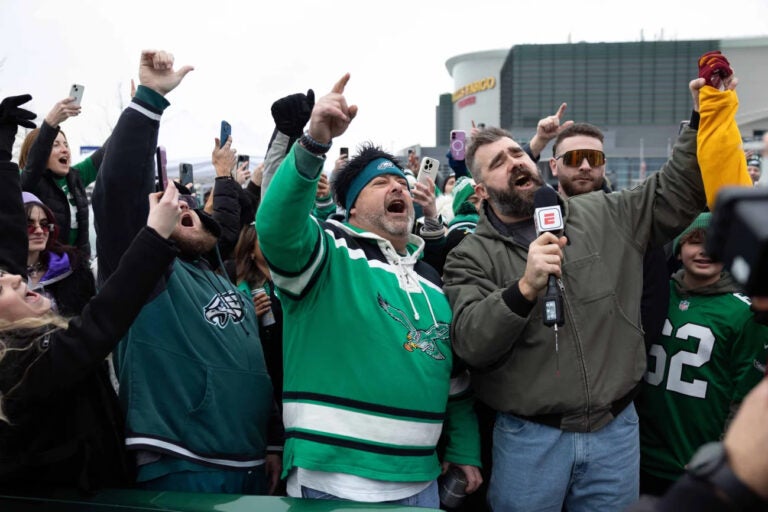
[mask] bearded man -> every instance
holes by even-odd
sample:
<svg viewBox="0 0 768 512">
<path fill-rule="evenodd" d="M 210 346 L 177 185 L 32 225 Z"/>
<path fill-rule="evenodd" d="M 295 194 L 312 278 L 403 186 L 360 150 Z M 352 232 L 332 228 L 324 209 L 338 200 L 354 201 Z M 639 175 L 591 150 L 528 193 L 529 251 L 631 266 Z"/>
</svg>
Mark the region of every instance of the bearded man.
<svg viewBox="0 0 768 512">
<path fill-rule="evenodd" d="M 153 490 L 266 494 L 278 484 L 282 431 L 272 396 L 272 384 L 265 365 L 254 307 L 250 298 L 239 292 L 234 284 L 215 271 L 220 262 L 218 244 L 235 242 L 239 227 L 239 207 L 236 182 L 228 174 L 236 160 L 230 137 L 222 146 L 217 138 L 212 157 L 217 176 L 213 192 L 213 218 L 205 213 L 185 189 L 180 199 L 182 214 L 171 237 L 180 252 L 116 350 L 114 359 L 121 402 L 126 414 L 126 447 L 135 454 L 138 487 Z M 162 51 L 143 51 L 139 73 L 141 85 L 115 127 L 94 189 L 93 202 L 96 223 L 100 281 L 109 277 L 147 213 L 146 195 L 155 188 L 155 171 L 152 164 L 162 112 L 170 105 L 165 98 L 192 68 L 173 69 L 173 55 Z"/>
<path fill-rule="evenodd" d="M 648 244 L 661 245 L 681 232 L 705 206 L 705 195 L 697 160 L 698 96 L 702 83 L 695 80 L 689 84 L 694 105 L 690 126 L 684 129 L 668 162 L 637 188 L 620 192 L 576 194 L 561 202 L 565 228 L 563 237 L 546 231 L 537 237 L 533 219 L 535 192 L 544 185 L 534 162 L 508 132 L 494 127 L 476 133 L 467 150 L 466 161 L 476 183 L 476 194 L 483 200 L 477 229 L 449 253 L 444 270 L 444 288 L 453 309 L 452 340 L 456 354 L 469 365 L 475 396 L 497 412 L 493 438 L 493 465 L 488 495 L 492 510 L 517 511 L 621 511 L 639 498 L 639 460 L 638 419 L 632 400 L 646 366 L 640 308 L 643 255 Z M 565 322 L 557 331 L 543 325 L 542 307 L 536 302 L 544 296 L 550 274 L 556 276 L 563 301 Z M 574 147 L 558 155 L 571 168 L 586 162 L 599 168 L 604 159 L 600 140 L 581 136 Z M 600 172 L 575 174 L 568 187 L 593 189 Z"/>
</svg>

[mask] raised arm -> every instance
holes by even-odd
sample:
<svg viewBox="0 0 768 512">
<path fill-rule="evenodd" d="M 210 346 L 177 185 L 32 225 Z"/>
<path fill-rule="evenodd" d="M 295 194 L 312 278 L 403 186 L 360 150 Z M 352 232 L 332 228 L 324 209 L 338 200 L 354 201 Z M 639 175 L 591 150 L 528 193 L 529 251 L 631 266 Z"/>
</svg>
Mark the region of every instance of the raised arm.
<svg viewBox="0 0 768 512">
<path fill-rule="evenodd" d="M 19 106 L 31 100 L 31 95 L 26 94 L 18 96 L 6 97 L 0 104 L 0 241 L 0 270 L 19 275 L 26 275 L 26 265 L 28 250 L 28 238 L 26 230 L 26 217 L 22 200 L 19 170 L 17 165 L 11 161 L 13 145 L 17 131 L 18 125 L 30 128 L 36 127 L 30 120 L 35 118 L 35 114 Z"/>
<path fill-rule="evenodd" d="M 140 84 L 131 102 L 121 115 L 108 144 L 97 180 L 93 196 L 93 206 L 97 238 L 97 252 L 99 256 L 99 276 L 100 282 L 114 272 L 121 257 L 136 234 L 144 224 L 148 211 L 146 196 L 155 189 L 154 151 L 156 147 L 161 114 L 170 105 L 164 96 L 177 86 L 192 67 L 185 66 L 177 70 L 173 68 L 173 55 L 164 51 L 144 50 L 141 55 L 139 72 Z"/>
</svg>

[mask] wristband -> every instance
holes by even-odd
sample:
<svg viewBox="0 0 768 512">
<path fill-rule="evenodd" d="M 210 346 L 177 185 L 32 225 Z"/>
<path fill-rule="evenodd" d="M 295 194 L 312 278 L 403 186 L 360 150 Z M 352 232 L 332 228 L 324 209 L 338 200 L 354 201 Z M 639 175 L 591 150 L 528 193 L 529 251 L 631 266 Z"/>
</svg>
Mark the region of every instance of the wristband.
<svg viewBox="0 0 768 512">
<path fill-rule="evenodd" d="M 305 131 L 299 140 L 300 144 L 311 153 L 318 155 L 323 155 L 329 151 L 333 143 L 331 142 L 324 144 L 316 140 L 309 135 L 308 131 Z"/>
</svg>

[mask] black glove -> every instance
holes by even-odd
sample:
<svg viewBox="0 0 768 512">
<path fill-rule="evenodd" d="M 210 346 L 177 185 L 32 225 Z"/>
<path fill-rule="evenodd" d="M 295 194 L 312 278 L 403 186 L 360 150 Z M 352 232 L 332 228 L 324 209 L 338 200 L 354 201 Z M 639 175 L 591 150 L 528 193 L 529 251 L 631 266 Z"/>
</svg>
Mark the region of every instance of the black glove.
<svg viewBox="0 0 768 512">
<path fill-rule="evenodd" d="M 279 131 L 291 137 L 295 138 L 301 136 L 304 128 L 310 117 L 315 101 L 313 89 L 309 89 L 306 95 L 302 93 L 293 94 L 282 98 L 274 102 L 271 107 L 272 116 Z"/>
<path fill-rule="evenodd" d="M 32 96 L 28 94 L 6 97 L 0 104 L 0 161 L 10 161 L 11 159 L 14 140 L 17 132 L 17 126 L 20 125 L 27 128 L 36 128 L 35 124 L 31 120 L 37 116 L 30 111 L 18 107 L 32 99 Z"/>
</svg>

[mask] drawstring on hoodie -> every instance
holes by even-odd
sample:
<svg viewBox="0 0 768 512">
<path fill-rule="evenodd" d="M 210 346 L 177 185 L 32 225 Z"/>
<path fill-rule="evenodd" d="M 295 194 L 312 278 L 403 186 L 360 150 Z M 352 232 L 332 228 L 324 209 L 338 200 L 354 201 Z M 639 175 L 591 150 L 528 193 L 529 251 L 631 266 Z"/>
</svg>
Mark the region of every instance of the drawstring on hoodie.
<svg viewBox="0 0 768 512">
<path fill-rule="evenodd" d="M 401 261 L 401 265 L 399 265 L 407 282 L 413 279 L 424 297 L 428 306 L 429 311 L 435 327 L 438 325 L 436 319 L 431 303 L 427 294 L 419 280 L 418 277 L 413 277 L 414 271 L 402 264 L 402 259 Z M 411 292 L 406 289 L 406 293 L 416 321 L 420 320 L 420 316 L 411 297 Z"/>
</svg>

